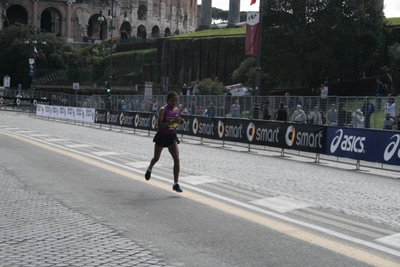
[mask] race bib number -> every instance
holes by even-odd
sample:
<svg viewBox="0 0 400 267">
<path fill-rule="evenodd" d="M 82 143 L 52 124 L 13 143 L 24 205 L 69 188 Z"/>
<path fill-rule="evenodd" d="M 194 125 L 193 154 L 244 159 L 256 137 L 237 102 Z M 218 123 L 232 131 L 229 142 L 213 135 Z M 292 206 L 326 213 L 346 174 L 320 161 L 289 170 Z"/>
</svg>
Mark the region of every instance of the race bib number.
<svg viewBox="0 0 400 267">
<path fill-rule="evenodd" d="M 170 130 L 174 130 L 178 128 L 178 123 L 172 123 L 174 124 L 170 124 L 169 127 Z M 176 119 L 174 117 L 169 117 L 168 120 Z"/>
</svg>

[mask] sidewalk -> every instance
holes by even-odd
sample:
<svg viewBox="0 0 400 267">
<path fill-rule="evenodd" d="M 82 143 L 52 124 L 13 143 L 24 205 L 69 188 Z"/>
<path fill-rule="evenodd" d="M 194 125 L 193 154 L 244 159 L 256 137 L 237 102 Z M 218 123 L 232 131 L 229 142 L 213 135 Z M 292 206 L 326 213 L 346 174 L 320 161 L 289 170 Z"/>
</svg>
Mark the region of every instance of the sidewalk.
<svg viewBox="0 0 400 267">
<path fill-rule="evenodd" d="M 133 266 L 153 267 L 168 266 L 160 260 L 154 257 L 149 250 L 144 249 L 133 241 L 123 237 L 118 231 L 100 222 L 100 218 L 96 219 L 74 211 L 53 198 L 34 191 L 27 190 L 13 173 L 0 167 L 0 266 L 6 267 L 29 266 L 38 266 L 42 267 L 51 266 Z"/>
</svg>

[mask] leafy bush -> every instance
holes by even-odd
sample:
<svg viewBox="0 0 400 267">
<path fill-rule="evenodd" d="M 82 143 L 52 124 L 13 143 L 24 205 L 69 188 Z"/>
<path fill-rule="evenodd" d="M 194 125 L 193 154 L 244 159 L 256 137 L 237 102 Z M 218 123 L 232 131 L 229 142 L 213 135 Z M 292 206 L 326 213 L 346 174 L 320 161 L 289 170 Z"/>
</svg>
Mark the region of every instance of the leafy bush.
<svg viewBox="0 0 400 267">
<path fill-rule="evenodd" d="M 202 95 L 222 95 L 225 90 L 225 86 L 221 83 L 213 80 L 209 78 L 208 78 L 200 81 L 198 85 L 199 94 Z"/>
</svg>

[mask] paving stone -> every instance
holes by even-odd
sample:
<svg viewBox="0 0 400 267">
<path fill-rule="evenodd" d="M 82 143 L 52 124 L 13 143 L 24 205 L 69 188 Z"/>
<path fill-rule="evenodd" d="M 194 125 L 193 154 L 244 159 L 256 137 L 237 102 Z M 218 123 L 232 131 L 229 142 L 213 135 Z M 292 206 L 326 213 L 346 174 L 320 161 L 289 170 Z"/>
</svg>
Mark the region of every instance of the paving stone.
<svg viewBox="0 0 400 267">
<path fill-rule="evenodd" d="M 137 258 L 148 266 L 159 260 L 152 256 L 150 251 L 137 245 L 134 241 L 123 237 L 115 230 L 102 224 L 100 218 L 93 218 L 76 212 L 52 198 L 34 191 L 27 191 L 22 183 L 17 180 L 10 171 L 0 167 L 0 259 L 2 267 L 10 266 L 14 267 L 21 266 L 39 266 L 43 267 L 50 266 L 58 267 L 73 266 L 119 266 L 123 264 L 127 266 L 133 266 L 138 262 Z M 160 266 L 166 266 L 163 262 Z M 136 257 L 132 258 L 133 253 Z"/>
</svg>

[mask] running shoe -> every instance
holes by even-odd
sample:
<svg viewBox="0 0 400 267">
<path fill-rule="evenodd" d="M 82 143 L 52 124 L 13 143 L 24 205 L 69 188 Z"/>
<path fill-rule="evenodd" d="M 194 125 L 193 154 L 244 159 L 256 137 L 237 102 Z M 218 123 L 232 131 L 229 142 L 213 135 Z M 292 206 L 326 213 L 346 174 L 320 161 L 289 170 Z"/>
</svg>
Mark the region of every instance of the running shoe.
<svg viewBox="0 0 400 267">
<path fill-rule="evenodd" d="M 183 192 L 179 185 L 180 184 L 174 184 L 173 186 L 173 190 L 179 193 Z"/>
<path fill-rule="evenodd" d="M 146 180 L 150 180 L 151 176 L 151 171 L 147 170 L 145 174 L 145 178 Z"/>
</svg>

